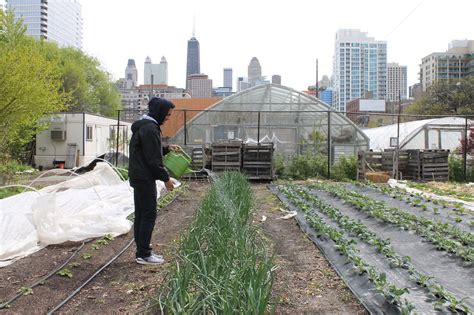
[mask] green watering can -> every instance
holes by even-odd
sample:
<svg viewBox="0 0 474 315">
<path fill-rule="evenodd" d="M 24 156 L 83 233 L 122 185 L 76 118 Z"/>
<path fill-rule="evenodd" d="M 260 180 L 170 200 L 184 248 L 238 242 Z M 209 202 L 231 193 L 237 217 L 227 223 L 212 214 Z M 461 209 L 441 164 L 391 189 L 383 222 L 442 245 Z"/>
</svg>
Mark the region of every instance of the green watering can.
<svg viewBox="0 0 474 315">
<path fill-rule="evenodd" d="M 171 151 L 164 156 L 163 164 L 173 177 L 180 178 L 183 174 L 192 172 L 192 170 L 188 168 L 192 160 L 184 151 L 179 152 Z"/>
</svg>

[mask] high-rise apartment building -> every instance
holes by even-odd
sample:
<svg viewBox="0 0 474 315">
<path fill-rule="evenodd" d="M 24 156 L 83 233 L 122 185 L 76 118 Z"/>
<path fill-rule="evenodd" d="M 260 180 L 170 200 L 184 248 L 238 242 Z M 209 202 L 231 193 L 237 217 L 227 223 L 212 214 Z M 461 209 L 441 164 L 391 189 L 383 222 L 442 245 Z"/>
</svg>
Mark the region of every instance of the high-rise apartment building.
<svg viewBox="0 0 474 315">
<path fill-rule="evenodd" d="M 168 85 L 168 64 L 166 59 L 163 55 L 159 64 L 153 64 L 150 57 L 147 57 L 144 64 L 144 84 L 147 85 L 151 84 L 164 85 Z M 152 75 L 153 77 L 153 83 L 152 80 Z"/>
<path fill-rule="evenodd" d="M 48 41 L 56 42 L 61 47 L 74 47 L 78 49 L 82 49 L 82 31 L 83 25 L 81 11 L 81 5 L 75 0 L 7 0 L 6 8 L 14 12 L 16 19 L 22 19 L 27 28 L 26 34 L 38 39 L 44 39 Z"/>
<path fill-rule="evenodd" d="M 474 40 L 455 40 L 449 44 L 448 49 L 445 53 L 435 52 L 423 58 L 420 71 L 420 79 L 422 87 L 422 91 L 426 92 L 428 88 L 438 81 L 441 80 L 458 80 L 470 76 L 474 76 Z"/>
<path fill-rule="evenodd" d="M 191 95 L 192 98 L 207 98 L 212 97 L 212 81 L 207 75 L 203 74 L 191 74 L 188 79 L 188 87 L 187 89 Z"/>
<path fill-rule="evenodd" d="M 187 52 L 187 56 L 186 79 L 186 87 L 188 90 L 189 76 L 195 74 L 200 74 L 200 50 L 199 41 L 195 38 L 194 33 L 192 37 L 189 41 L 188 39 Z"/>
<path fill-rule="evenodd" d="M 387 100 L 392 102 L 399 101 L 400 97 L 402 100 L 407 99 L 407 66 L 401 66 L 397 63 L 389 63 L 387 67 Z"/>
<path fill-rule="evenodd" d="M 256 82 L 261 81 L 262 79 L 262 69 L 258 59 L 255 57 L 253 57 L 250 62 L 248 68 L 248 80 L 251 85 L 254 86 Z"/>
<path fill-rule="evenodd" d="M 345 111 L 347 102 L 353 99 L 361 98 L 378 99 L 385 99 L 387 91 L 387 45 L 385 41 L 376 41 L 373 37 L 368 37 L 366 33 L 359 30 L 351 29 L 343 29 L 338 31 L 336 35 L 334 56 L 333 61 L 333 76 L 332 80 L 334 89 L 333 102 L 332 106 L 339 111 Z"/>
<path fill-rule="evenodd" d="M 128 62 L 127 66 L 125 70 L 125 80 L 124 84 L 126 89 L 129 89 L 138 85 L 138 74 L 134 59 L 129 59 Z"/>
<path fill-rule="evenodd" d="M 232 91 L 232 80 L 233 72 L 232 68 L 224 68 L 223 71 L 223 87 L 228 88 L 230 88 L 230 91 Z"/>
</svg>

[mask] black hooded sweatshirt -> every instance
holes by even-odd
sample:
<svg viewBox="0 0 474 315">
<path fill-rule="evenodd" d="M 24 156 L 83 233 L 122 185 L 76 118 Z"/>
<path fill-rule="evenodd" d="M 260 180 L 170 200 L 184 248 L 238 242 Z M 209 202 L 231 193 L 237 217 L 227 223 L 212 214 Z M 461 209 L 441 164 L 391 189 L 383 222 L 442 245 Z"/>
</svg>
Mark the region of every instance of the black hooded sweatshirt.
<svg viewBox="0 0 474 315">
<path fill-rule="evenodd" d="M 148 115 L 157 121 L 156 122 L 144 118 L 133 123 L 131 129 L 133 134 L 130 143 L 129 176 L 132 187 L 135 180 L 143 181 L 144 180 L 160 180 L 166 182 L 171 178 L 163 165 L 163 156 L 169 152 L 168 146 L 162 146 L 161 132 L 160 125 L 162 125 L 169 111 L 174 106 L 169 100 L 158 98 L 153 98 L 149 103 L 149 111 Z"/>
</svg>

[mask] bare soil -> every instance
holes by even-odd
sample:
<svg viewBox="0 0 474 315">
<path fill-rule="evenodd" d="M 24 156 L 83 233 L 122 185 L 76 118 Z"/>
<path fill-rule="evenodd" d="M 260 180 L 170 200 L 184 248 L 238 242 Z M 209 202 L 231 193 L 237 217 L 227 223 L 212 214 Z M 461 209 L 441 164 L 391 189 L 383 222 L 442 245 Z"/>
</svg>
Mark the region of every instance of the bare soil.
<svg viewBox="0 0 474 315">
<path fill-rule="evenodd" d="M 256 208 L 255 221 L 260 226 L 270 245 L 274 247 L 277 269 L 273 287 L 273 297 L 277 303 L 276 312 L 280 314 L 367 314 L 367 312 L 331 267 L 320 251 L 314 244 L 300 229 L 294 218 L 285 220 L 281 218 L 287 214 L 281 211 L 285 206 L 263 185 L 257 185 L 253 187 Z M 266 221 L 261 220 L 265 215 Z"/>
<path fill-rule="evenodd" d="M 366 314 L 365 310 L 329 265 L 320 252 L 308 238 L 301 232 L 294 219 L 284 220 L 278 218 L 286 214 L 279 210 L 283 206 L 264 184 L 253 184 L 256 211 L 254 217 L 254 222 L 259 228 L 260 234 L 274 251 L 277 267 L 273 291 L 273 299 L 276 303 L 276 312 L 282 314 L 306 313 L 317 314 Z M 152 241 L 155 251 L 163 254 L 167 262 L 160 266 L 144 266 L 136 264 L 134 260 L 135 245 L 134 244 L 58 312 L 62 314 L 131 313 L 141 312 L 159 295 L 165 281 L 167 272 L 175 258 L 179 236 L 191 223 L 193 216 L 209 186 L 206 182 L 190 182 L 188 190 L 177 198 L 174 202 L 159 212 Z M 64 299 L 105 263 L 117 254 L 133 237 L 133 232 L 115 238 L 107 245 L 100 245 L 99 249 L 92 249 L 92 244 L 97 244 L 97 239 L 86 243 L 72 262 L 79 263 L 68 266 L 72 274 L 72 279 L 55 275 L 42 285 L 33 288 L 33 294 L 23 296 L 18 299 L 7 310 L 0 310 L 0 314 L 45 314 Z M 0 302 L 7 300 L 16 294 L 17 289 L 27 287 L 53 270 L 73 254 L 82 243 L 66 243 L 56 246 L 50 246 L 36 253 L 0 270 Z M 90 259 L 82 258 L 85 253 L 92 255 Z M 261 222 L 262 216 L 266 216 L 266 220 Z"/>
</svg>

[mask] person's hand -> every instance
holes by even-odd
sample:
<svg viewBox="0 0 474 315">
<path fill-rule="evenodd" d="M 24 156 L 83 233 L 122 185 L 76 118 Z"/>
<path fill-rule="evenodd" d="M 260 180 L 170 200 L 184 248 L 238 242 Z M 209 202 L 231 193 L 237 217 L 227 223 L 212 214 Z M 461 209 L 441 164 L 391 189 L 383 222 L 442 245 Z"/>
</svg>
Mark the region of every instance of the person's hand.
<svg viewBox="0 0 474 315">
<path fill-rule="evenodd" d="M 183 151 L 183 150 L 179 145 L 171 144 L 169 146 L 170 151 L 178 152 Z"/>
<path fill-rule="evenodd" d="M 172 181 L 170 180 L 172 179 L 168 180 L 169 181 L 165 182 L 165 186 L 168 192 L 169 190 L 170 192 L 174 190 L 174 186 Z"/>
</svg>

